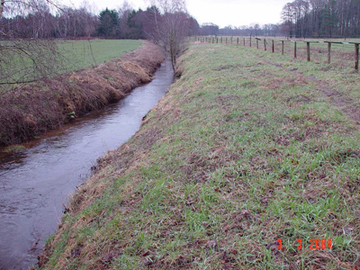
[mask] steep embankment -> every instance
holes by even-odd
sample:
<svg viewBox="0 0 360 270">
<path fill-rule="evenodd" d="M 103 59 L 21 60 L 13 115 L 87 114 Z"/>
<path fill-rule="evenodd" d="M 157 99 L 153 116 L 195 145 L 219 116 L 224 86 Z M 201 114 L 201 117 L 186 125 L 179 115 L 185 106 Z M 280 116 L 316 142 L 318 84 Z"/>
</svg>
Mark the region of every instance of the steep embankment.
<svg viewBox="0 0 360 270">
<path fill-rule="evenodd" d="M 159 47 L 149 42 L 147 42 L 134 52 L 124 55 L 119 59 L 113 60 L 95 67 L 65 75 L 47 81 L 43 81 L 16 88 L 1 96 L 0 103 L 0 145 L 7 145 L 27 141 L 48 130 L 57 128 L 74 118 L 87 112 L 101 108 L 109 103 L 117 101 L 123 98 L 134 88 L 142 83 L 149 82 L 153 73 L 159 65 L 164 59 L 164 55 Z"/>
<path fill-rule="evenodd" d="M 316 63 L 305 63 L 244 47 L 198 44 L 190 47 L 178 62 L 182 76 L 143 122 L 143 126 L 130 141 L 101 159 L 97 173 L 80 187 L 73 199 L 56 235 L 49 240 L 40 262 L 45 269 L 284 269 L 348 269 L 358 264 L 360 237 L 360 173 L 359 158 L 360 134 L 356 120 L 348 111 L 360 100 L 358 74 L 330 68 L 325 71 Z M 351 103 L 335 104 L 333 98 L 339 95 Z"/>
</svg>

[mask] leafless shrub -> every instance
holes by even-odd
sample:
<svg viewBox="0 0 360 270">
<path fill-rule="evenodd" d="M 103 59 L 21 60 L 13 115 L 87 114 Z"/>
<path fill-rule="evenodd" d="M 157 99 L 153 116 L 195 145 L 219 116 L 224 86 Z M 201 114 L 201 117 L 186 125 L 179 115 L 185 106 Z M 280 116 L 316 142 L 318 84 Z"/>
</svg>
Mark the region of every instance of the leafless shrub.
<svg viewBox="0 0 360 270">
<path fill-rule="evenodd" d="M 55 75 L 59 67 L 62 56 L 57 50 L 56 44 L 51 40 L 25 40 L 9 39 L 0 43 L 0 55 L 1 59 L 0 68 L 0 85 L 12 85 L 32 82 Z"/>
<path fill-rule="evenodd" d="M 56 3 L 48 1 L 25 0 L 21 1 L 15 0 L 1 0 L 0 11 L 0 93 L 4 93 L 13 87 L 22 84 L 36 81 L 42 79 L 48 78 L 55 75 L 60 66 L 63 59 L 57 48 L 56 43 L 52 40 L 41 40 L 36 38 L 32 39 L 22 39 L 16 38 L 10 33 L 6 33 L 1 30 L 5 27 L 1 24 L 3 15 L 16 16 L 33 13 L 40 14 L 47 14 L 51 8 L 57 8 Z M 39 22 L 38 31 L 45 26 L 45 21 Z"/>
<path fill-rule="evenodd" d="M 151 0 L 152 5 L 152 9 L 154 13 L 154 24 L 155 24 L 153 36 L 156 41 L 168 52 L 174 69 L 176 64 L 176 59 L 181 52 L 185 40 L 189 33 L 190 21 L 191 18 L 187 12 L 186 3 L 184 0 Z M 162 15 L 160 18 L 158 15 L 158 9 L 155 7 L 158 6 Z"/>
</svg>

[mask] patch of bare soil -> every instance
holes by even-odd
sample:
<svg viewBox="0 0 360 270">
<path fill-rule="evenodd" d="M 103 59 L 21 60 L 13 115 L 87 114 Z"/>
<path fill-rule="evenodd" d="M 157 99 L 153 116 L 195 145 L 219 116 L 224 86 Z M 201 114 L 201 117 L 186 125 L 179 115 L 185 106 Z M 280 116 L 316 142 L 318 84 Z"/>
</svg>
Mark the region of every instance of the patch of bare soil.
<svg viewBox="0 0 360 270">
<path fill-rule="evenodd" d="M 94 110 L 100 109 L 110 103 L 116 102 L 129 94 L 132 89 L 143 83 L 151 81 L 151 76 L 164 59 L 161 48 L 147 41 L 143 46 L 134 52 L 124 55 L 119 59 L 85 70 L 59 76 L 55 78 L 18 87 L 2 95 L 0 101 L 0 145 L 8 145 L 28 141 L 45 132 L 59 127 L 77 117 Z"/>
</svg>

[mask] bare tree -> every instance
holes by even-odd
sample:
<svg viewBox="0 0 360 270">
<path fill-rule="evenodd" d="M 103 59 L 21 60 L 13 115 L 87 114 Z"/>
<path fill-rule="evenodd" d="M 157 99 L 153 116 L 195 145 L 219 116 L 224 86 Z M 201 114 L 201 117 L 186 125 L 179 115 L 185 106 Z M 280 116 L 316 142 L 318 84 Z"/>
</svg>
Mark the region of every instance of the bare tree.
<svg viewBox="0 0 360 270">
<path fill-rule="evenodd" d="M 0 43 L 0 84 L 1 86 L 0 93 L 5 92 L 13 86 L 34 81 L 52 76 L 56 74 L 60 68 L 62 56 L 58 51 L 56 43 L 51 40 L 42 40 L 38 39 L 45 30 L 47 26 L 46 16 L 49 12 L 49 1 L 29 0 L 19 1 L 1 0 L 0 19 L 0 39 L 4 41 Z M 24 39 L 16 38 L 11 32 L 7 33 L 1 31 L 4 27 L 1 24 L 4 14 L 11 16 L 19 16 L 26 13 L 34 16 L 34 25 L 32 29 L 36 29 L 35 38 L 31 39 Z"/>
<path fill-rule="evenodd" d="M 174 70 L 175 70 L 176 60 L 179 55 L 180 54 L 186 38 L 188 36 L 190 23 L 190 17 L 188 14 L 185 0 L 152 0 L 152 7 L 158 6 L 162 15 L 161 21 L 159 18 L 155 17 L 155 29 L 157 33 L 158 41 L 169 54 L 172 64 Z"/>
<path fill-rule="evenodd" d="M 119 9 L 119 20 L 120 34 L 122 38 L 127 38 L 128 32 L 129 32 L 128 21 L 129 16 L 134 9 L 127 1 L 124 1 L 123 5 Z"/>
<path fill-rule="evenodd" d="M 357 37 L 360 35 L 360 7 L 359 0 L 292 0 L 294 1 L 285 5 L 282 12 L 283 28 L 289 29 L 290 34 L 299 37 L 348 37 L 346 36 Z"/>
<path fill-rule="evenodd" d="M 5 0 L 0 0 L 0 20 L 2 18 L 3 10 L 4 10 Z"/>
<path fill-rule="evenodd" d="M 284 23 L 284 28 L 283 26 L 284 31 L 288 32 L 288 36 L 290 39 L 293 35 L 293 28 L 294 10 L 294 5 L 291 3 L 287 3 L 283 8 L 281 15 L 282 19 Z"/>
<path fill-rule="evenodd" d="M 119 17 L 122 18 L 122 17 L 127 18 L 128 16 L 134 8 L 126 1 L 124 1 L 123 5 L 119 9 Z"/>
</svg>

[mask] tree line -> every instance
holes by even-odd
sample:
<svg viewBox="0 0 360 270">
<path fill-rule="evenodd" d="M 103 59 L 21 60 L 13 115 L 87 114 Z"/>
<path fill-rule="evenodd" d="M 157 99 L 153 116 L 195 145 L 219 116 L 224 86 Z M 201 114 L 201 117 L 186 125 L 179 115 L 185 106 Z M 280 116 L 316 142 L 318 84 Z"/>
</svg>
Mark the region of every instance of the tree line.
<svg viewBox="0 0 360 270">
<path fill-rule="evenodd" d="M 151 0 L 151 6 L 144 10 L 135 10 L 126 2 L 117 10 L 104 9 L 97 15 L 85 1 L 80 8 L 73 8 L 61 5 L 54 0 L 0 0 L 0 40 L 8 40 L 12 42 L 0 42 L 0 84 L 18 84 L 48 77 L 57 72 L 61 55 L 54 41 L 58 38 L 71 39 L 98 37 L 115 39 L 119 38 L 130 39 L 149 39 L 162 46 L 169 55 L 174 68 L 177 56 L 181 53 L 186 37 L 194 35 L 255 36 L 319 37 L 360 37 L 360 0 L 295 0 L 286 4 L 282 11 L 282 23 L 260 25 L 255 23 L 249 26 L 242 26 L 238 27 L 228 26 L 223 28 L 211 23 L 204 24 L 200 27 L 197 21 L 187 11 L 185 0 Z M 27 74 L 14 81 L 9 81 L 12 73 Z M 15 69 L 20 67 L 22 69 L 29 68 L 26 72 Z M 30 68 L 28 64 L 28 60 L 33 64 Z M 19 60 L 25 64 L 18 65 Z"/>
<path fill-rule="evenodd" d="M 199 34 L 205 36 L 211 35 L 216 36 L 220 35 L 221 36 L 276 36 L 283 35 L 282 28 L 280 24 L 266 24 L 262 26 L 256 23 L 250 25 L 246 25 L 238 27 L 228 26 L 220 29 L 218 25 L 211 23 L 206 23 L 201 25 L 200 29 L 198 30 Z"/>
<path fill-rule="evenodd" d="M 170 14 L 166 14 L 161 10 L 165 5 L 165 1 L 159 1 L 158 6 L 154 5 L 144 10 L 134 10 L 126 1 L 119 10 L 105 8 L 96 16 L 86 4 L 79 8 L 62 7 L 53 12 L 50 5 L 45 3 L 37 7 L 26 14 L 8 14 L 11 16 L 3 16 L 0 21 L 0 29 L 3 37 L 24 38 L 38 38 L 42 39 L 57 38 L 69 39 L 70 38 L 88 38 L 93 37 L 112 38 L 135 39 L 145 39 L 149 38 L 154 39 L 157 31 L 156 24 L 159 25 L 166 21 Z M 198 34 L 199 25 L 195 19 L 189 15 L 185 10 L 177 11 L 183 14 L 181 20 L 187 28 L 187 35 L 194 35 Z"/>
<path fill-rule="evenodd" d="M 197 34 L 199 26 L 197 22 L 187 11 L 185 0 L 152 0 L 152 5 L 145 10 L 134 10 L 126 3 L 118 10 L 105 9 L 96 16 L 86 5 L 77 9 L 61 6 L 51 0 L 0 0 L 0 85 L 16 85 L 35 81 L 53 76 L 62 64 L 63 56 L 56 43 L 56 38 L 65 39 L 99 37 L 116 39 L 120 38 L 135 39 L 149 39 L 163 48 L 170 58 L 174 69 L 176 64 L 176 59 L 184 48 L 184 42 L 188 36 Z"/>
<path fill-rule="evenodd" d="M 286 33 L 291 37 L 360 37 L 360 0 L 295 0 L 285 5 L 282 11 L 283 28 Z"/>
<path fill-rule="evenodd" d="M 277 24 L 266 24 L 261 26 L 257 23 L 247 26 L 233 27 L 235 26 L 229 26 L 222 28 L 212 23 L 204 23 L 199 30 L 199 34 L 205 36 L 209 35 L 236 36 L 282 36 L 304 38 L 327 38 L 332 37 L 337 38 L 356 37 L 360 37 L 360 0 L 295 0 L 286 4 L 283 8 L 281 14 L 282 22 Z"/>
</svg>

